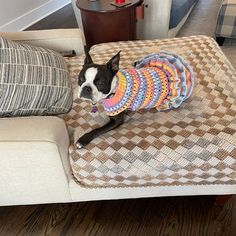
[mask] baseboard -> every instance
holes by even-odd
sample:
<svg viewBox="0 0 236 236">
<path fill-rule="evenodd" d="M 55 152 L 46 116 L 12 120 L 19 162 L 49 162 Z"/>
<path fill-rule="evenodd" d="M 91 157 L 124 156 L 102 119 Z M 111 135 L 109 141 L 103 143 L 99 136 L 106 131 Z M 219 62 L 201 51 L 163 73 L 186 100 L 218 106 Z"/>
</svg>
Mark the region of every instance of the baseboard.
<svg viewBox="0 0 236 236">
<path fill-rule="evenodd" d="M 5 32 L 14 31 L 21 31 L 32 25 L 38 21 L 49 15 L 54 12 L 72 2 L 69 0 L 50 0 L 50 1 L 24 14 L 1 26 L 0 27 L 0 31 L 7 31 Z"/>
</svg>

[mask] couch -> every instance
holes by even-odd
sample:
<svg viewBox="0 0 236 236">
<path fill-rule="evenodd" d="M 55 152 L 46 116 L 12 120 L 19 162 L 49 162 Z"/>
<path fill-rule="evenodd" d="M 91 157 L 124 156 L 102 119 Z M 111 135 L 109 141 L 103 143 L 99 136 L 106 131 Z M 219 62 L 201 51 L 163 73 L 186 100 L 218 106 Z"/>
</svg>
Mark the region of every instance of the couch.
<svg viewBox="0 0 236 236">
<path fill-rule="evenodd" d="M 215 36 L 217 41 L 220 46 L 223 45 L 225 37 L 226 38 L 236 38 L 236 0 L 225 0 L 223 1 L 222 2 L 217 19 L 216 27 L 215 32 Z"/>
<path fill-rule="evenodd" d="M 91 105 L 78 99 L 75 91 L 73 107 L 68 114 L 57 116 L 44 116 L 4 118 L 0 118 L 0 205 L 15 205 L 116 199 L 150 197 L 193 195 L 223 195 L 236 193 L 236 174 L 235 121 L 236 107 L 234 98 L 236 86 L 231 85 L 236 82 L 236 72 L 213 39 L 203 36 L 187 38 L 110 43 L 95 45 L 91 50 L 91 54 L 95 61 L 99 63 L 105 62 L 118 50 L 122 49 L 121 66 L 130 66 L 133 61 L 153 51 L 164 49 L 172 50 L 181 55 L 192 65 L 198 79 L 193 97 L 183 105 L 183 108 L 165 113 L 158 113 L 153 111 L 130 114 L 127 118 L 127 122 L 121 127 L 93 140 L 89 145 L 80 150 L 76 149 L 74 142 L 80 136 L 89 129 L 105 121 L 104 113 L 96 114 L 90 113 Z M 4 37 L 50 48 L 60 52 L 72 50 L 76 50 L 77 57 L 66 58 L 74 90 L 76 87 L 76 78 L 83 63 L 83 36 L 79 29 L 71 30 L 56 30 L 25 32 L 0 33 Z M 227 86 L 230 80 L 231 86 Z"/>
</svg>

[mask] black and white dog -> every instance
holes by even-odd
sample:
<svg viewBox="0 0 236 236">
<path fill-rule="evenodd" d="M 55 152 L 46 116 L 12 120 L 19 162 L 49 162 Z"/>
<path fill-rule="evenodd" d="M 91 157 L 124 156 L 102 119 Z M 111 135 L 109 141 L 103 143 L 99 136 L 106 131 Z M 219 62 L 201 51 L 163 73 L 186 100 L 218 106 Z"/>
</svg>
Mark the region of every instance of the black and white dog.
<svg viewBox="0 0 236 236">
<path fill-rule="evenodd" d="M 139 109 L 146 109 L 155 108 L 160 111 L 165 111 L 173 108 L 177 108 L 191 95 L 194 84 L 194 74 L 190 65 L 181 57 L 172 52 L 162 51 L 150 54 L 134 63 L 134 68 L 123 69 L 119 69 L 120 52 L 111 58 L 106 64 L 102 65 L 94 64 L 87 50 L 84 65 L 79 75 L 78 82 L 79 87 L 78 96 L 83 99 L 91 100 L 93 104 L 101 102 L 106 112 L 110 117 L 110 121 L 104 126 L 91 131 L 82 136 L 76 143 L 77 147 L 81 148 L 89 143 L 93 139 L 98 136 L 121 125 L 124 120 L 124 114 L 126 110 L 136 111 Z"/>
<path fill-rule="evenodd" d="M 119 69 L 120 51 L 114 56 L 105 64 L 101 65 L 97 64 L 94 64 L 90 55 L 87 50 L 85 50 L 86 56 L 83 67 L 79 74 L 78 79 L 79 90 L 78 91 L 78 97 L 82 99 L 90 100 L 94 104 L 103 99 L 107 98 L 113 94 L 116 84 L 116 80 L 115 76 Z M 77 148 L 81 148 L 85 146 L 94 139 L 94 138 L 115 128 L 122 124 L 124 119 L 124 112 L 122 112 L 115 116 L 110 117 L 110 121 L 102 127 L 95 129 L 88 133 L 84 134 L 76 143 Z"/>
</svg>

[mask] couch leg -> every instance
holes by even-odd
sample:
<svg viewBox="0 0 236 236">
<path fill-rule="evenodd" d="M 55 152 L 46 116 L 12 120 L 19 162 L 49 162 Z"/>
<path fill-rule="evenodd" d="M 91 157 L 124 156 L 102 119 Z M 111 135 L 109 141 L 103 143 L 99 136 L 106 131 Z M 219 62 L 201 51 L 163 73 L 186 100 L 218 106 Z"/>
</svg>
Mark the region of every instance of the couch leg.
<svg viewBox="0 0 236 236">
<path fill-rule="evenodd" d="M 224 206 L 224 203 L 225 205 L 232 196 L 233 195 L 218 195 L 220 196 L 216 196 L 215 203 L 215 205 L 220 206 Z"/>
<path fill-rule="evenodd" d="M 216 41 L 220 47 L 221 46 L 222 46 L 224 42 L 225 38 L 223 37 L 216 37 Z"/>
</svg>

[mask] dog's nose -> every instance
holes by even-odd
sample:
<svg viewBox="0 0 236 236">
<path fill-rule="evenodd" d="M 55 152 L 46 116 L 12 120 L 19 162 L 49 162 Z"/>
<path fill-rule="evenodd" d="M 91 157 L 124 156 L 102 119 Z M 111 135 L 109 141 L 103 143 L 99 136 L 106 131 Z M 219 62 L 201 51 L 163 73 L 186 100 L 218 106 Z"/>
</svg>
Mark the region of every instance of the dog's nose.
<svg viewBox="0 0 236 236">
<path fill-rule="evenodd" d="M 92 88 L 90 86 L 86 86 L 82 89 L 81 96 L 82 97 L 90 99 L 92 98 Z"/>
<path fill-rule="evenodd" d="M 84 92 L 88 93 L 88 94 L 92 92 L 92 91 L 91 87 L 87 86 L 86 86 L 83 88 Z"/>
</svg>

